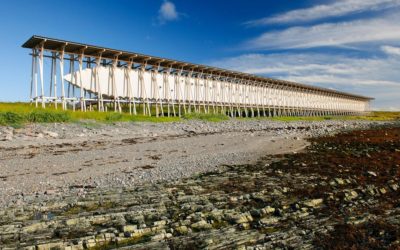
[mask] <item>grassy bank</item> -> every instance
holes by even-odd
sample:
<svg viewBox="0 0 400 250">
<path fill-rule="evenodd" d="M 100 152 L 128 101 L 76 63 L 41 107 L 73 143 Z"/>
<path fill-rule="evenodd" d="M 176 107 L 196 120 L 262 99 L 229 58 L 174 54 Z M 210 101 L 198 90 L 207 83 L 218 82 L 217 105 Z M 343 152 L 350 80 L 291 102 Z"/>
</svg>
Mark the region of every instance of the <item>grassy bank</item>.
<svg viewBox="0 0 400 250">
<path fill-rule="evenodd" d="M 367 115 L 363 116 L 328 116 L 306 117 L 289 116 L 277 117 L 266 117 L 244 118 L 240 118 L 243 119 L 266 119 L 276 121 L 282 121 L 286 122 L 297 121 L 313 121 L 336 120 L 356 120 L 379 121 L 392 121 L 399 120 L 400 122 L 400 112 L 392 112 L 378 111 L 374 111 Z"/>
<path fill-rule="evenodd" d="M 99 122 L 170 122 L 195 119 L 204 121 L 217 122 L 230 119 L 227 116 L 219 114 L 208 114 L 192 113 L 183 115 L 182 118 L 170 116 L 158 117 L 155 116 L 155 110 L 152 110 L 153 116 L 149 116 L 141 114 L 135 115 L 131 115 L 125 112 L 119 113 L 108 111 L 110 112 L 103 112 L 91 111 L 85 112 L 68 110 L 63 112 L 58 106 L 58 110 L 51 106 L 49 106 L 44 109 L 40 108 L 36 108 L 32 105 L 28 103 L 0 103 L 0 125 L 19 127 L 27 123 L 72 122 L 78 122 L 84 120 L 91 120 Z M 137 110 L 141 110 L 140 106 Z"/>
<path fill-rule="evenodd" d="M 66 122 L 78 122 L 82 120 L 91 120 L 99 122 L 169 122 L 195 119 L 212 122 L 218 122 L 228 120 L 228 116 L 220 114 L 205 114 L 193 112 L 182 116 L 182 118 L 176 117 L 165 117 L 146 116 L 141 114 L 135 115 L 131 115 L 128 113 L 103 112 L 91 111 L 86 112 L 69 110 L 67 111 L 63 111 L 50 106 L 45 109 L 40 108 L 36 108 L 32 105 L 28 103 L 0 103 L 0 125 L 18 127 L 27 123 Z M 333 116 L 317 117 L 274 117 L 270 118 L 266 117 L 248 118 L 237 118 L 240 119 L 267 119 L 277 121 L 283 121 L 287 122 L 296 121 L 319 121 L 335 119 L 348 120 L 371 120 L 375 121 L 394 120 L 400 120 L 400 112 L 372 112 L 371 114 L 364 116 L 351 116 L 337 117 Z M 140 106 L 137 110 L 141 110 Z M 155 114 L 155 110 L 151 111 Z"/>
<path fill-rule="evenodd" d="M 56 109 L 53 107 L 47 107 L 44 109 L 40 108 L 36 108 L 28 103 L 0 103 L 0 125 L 20 126 L 26 123 L 30 123 L 37 122 L 41 123 L 54 122 L 77 122 L 83 120 L 91 120 L 100 122 L 135 121 L 158 122 L 167 122 L 178 121 L 181 119 L 177 117 L 161 117 L 138 115 L 133 116 L 128 113 L 102 112 L 92 111 L 85 112 L 68 110 L 63 112 L 60 108 Z"/>
</svg>

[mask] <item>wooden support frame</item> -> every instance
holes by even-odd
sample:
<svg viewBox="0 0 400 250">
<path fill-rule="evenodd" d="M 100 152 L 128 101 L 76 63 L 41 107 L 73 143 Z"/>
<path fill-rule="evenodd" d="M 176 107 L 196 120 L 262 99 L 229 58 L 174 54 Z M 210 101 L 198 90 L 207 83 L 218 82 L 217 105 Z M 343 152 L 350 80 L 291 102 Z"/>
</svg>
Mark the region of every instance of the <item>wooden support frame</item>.
<svg viewBox="0 0 400 250">
<path fill-rule="evenodd" d="M 92 105 L 97 106 L 97 111 L 104 112 L 112 104 L 115 112 L 122 112 L 122 105 L 128 105 L 130 114 L 137 115 L 137 105 L 142 105 L 144 115 L 152 115 L 151 105 L 155 106 L 156 115 L 164 116 L 164 109 L 166 105 L 168 117 L 172 114 L 182 116 L 182 105 L 185 113 L 196 112 L 210 113 L 211 110 L 232 116 L 261 116 L 336 115 L 357 114 L 369 111 L 371 98 L 364 97 L 290 82 L 259 77 L 237 72 L 223 70 L 219 69 L 136 54 L 131 54 L 127 57 L 125 52 L 78 44 L 66 41 L 42 39 L 29 47 L 32 52 L 30 90 L 29 99 L 37 108 L 40 101 L 42 109 L 46 107 L 47 103 L 51 103 L 56 108 L 61 104 L 63 111 L 71 107 L 75 111 L 77 103 L 82 111 L 93 110 Z M 108 69 L 112 92 L 102 84 L 102 79 L 99 72 Z M 119 84 L 121 77 L 118 76 L 120 67 L 124 67 L 123 74 L 124 84 Z M 92 76 L 89 85 L 84 76 L 88 71 Z M 50 64 L 43 63 L 50 58 Z M 123 86 L 124 90 L 118 90 L 119 86 Z M 78 49 L 71 50 L 71 46 Z M 146 90 L 150 85 L 150 91 Z M 174 109 L 178 106 L 178 112 Z M 151 74 L 150 78 L 145 76 Z M 58 45 L 54 46 L 55 41 Z M 46 69 L 47 64 L 50 68 Z"/>
</svg>

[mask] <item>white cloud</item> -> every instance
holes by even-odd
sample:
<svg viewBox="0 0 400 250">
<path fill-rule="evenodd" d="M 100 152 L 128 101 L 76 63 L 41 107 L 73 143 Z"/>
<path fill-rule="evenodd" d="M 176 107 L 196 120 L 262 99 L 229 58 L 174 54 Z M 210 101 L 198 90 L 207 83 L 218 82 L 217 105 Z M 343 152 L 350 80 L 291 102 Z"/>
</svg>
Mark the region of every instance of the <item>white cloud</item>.
<svg viewBox="0 0 400 250">
<path fill-rule="evenodd" d="M 393 55 L 400 56 L 400 47 L 387 46 L 387 45 L 385 46 L 381 46 L 381 50 L 387 54 Z"/>
<path fill-rule="evenodd" d="M 244 46 L 247 49 L 285 49 L 306 48 L 336 46 L 345 46 L 363 43 L 384 42 L 396 41 L 400 39 L 400 27 L 399 16 L 390 15 L 383 18 L 378 18 L 336 23 L 328 23 L 320 24 L 308 27 L 301 26 L 293 27 L 280 31 L 275 31 L 267 32 L 254 39 L 247 42 Z"/>
<path fill-rule="evenodd" d="M 165 0 L 162 4 L 159 10 L 159 14 L 158 19 L 161 24 L 163 24 L 167 22 L 167 21 L 171 21 L 179 19 L 179 14 L 176 9 L 175 4 L 169 1 Z"/>
<path fill-rule="evenodd" d="M 299 54 L 287 53 L 279 53 L 275 54 L 247 54 L 212 62 L 211 64 L 215 66 L 261 75 L 292 81 L 359 94 L 376 98 L 374 102 L 374 107 L 383 109 L 394 108 L 400 110 L 400 84 L 398 74 L 398 70 L 400 67 L 400 60 L 394 57 L 376 58 L 350 58 L 345 55 L 336 55 L 316 53 L 303 53 Z"/>
<path fill-rule="evenodd" d="M 285 23 L 304 22 L 316 20 L 331 17 L 344 16 L 349 14 L 393 8 L 393 7 L 400 6 L 400 0 L 343 0 L 339 1 L 335 1 L 330 4 L 324 4 L 318 5 L 308 8 L 294 10 L 283 13 L 275 16 L 263 18 L 247 22 L 246 25 L 261 25 L 277 23 Z"/>
</svg>

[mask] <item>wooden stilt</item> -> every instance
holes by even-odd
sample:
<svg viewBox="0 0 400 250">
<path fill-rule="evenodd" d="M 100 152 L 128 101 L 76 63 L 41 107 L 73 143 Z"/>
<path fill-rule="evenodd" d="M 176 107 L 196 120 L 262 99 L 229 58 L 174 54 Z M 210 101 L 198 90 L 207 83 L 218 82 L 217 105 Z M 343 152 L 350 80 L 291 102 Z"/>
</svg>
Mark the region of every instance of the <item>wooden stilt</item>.
<svg viewBox="0 0 400 250">
<path fill-rule="evenodd" d="M 369 99 L 334 91 L 298 84 L 282 80 L 274 80 L 231 71 L 223 70 L 136 54 L 79 44 L 72 45 L 67 42 L 54 41 L 46 43 L 46 39 L 41 39 L 32 46 L 32 61 L 30 85 L 30 100 L 37 106 L 40 101 L 43 108 L 49 103 L 57 109 L 60 102 L 64 111 L 72 104 L 74 111 L 77 103 L 82 111 L 92 110 L 97 107 L 97 111 L 104 111 L 111 108 L 119 112 L 128 108 L 130 114 L 136 114 L 136 103 L 145 115 L 151 115 L 154 107 L 157 116 L 172 115 L 182 115 L 182 105 L 184 113 L 197 112 L 226 114 L 232 117 L 239 116 L 305 116 L 354 115 L 369 110 Z M 64 79 L 65 62 L 69 60 L 69 77 Z M 50 80 L 46 82 L 45 72 L 50 72 Z M 107 85 L 104 82 L 106 77 L 105 72 L 109 72 Z M 79 89 L 80 93 L 75 93 L 75 88 Z M 49 59 L 46 63 L 45 69 L 44 59 Z M 66 90 L 64 80 L 68 83 Z M 122 78 L 124 83 L 118 83 Z M 132 79 L 134 74 L 136 79 Z"/>
<path fill-rule="evenodd" d="M 45 100 L 44 83 L 44 71 L 43 67 L 44 53 L 44 46 L 45 40 L 43 43 L 42 41 L 39 51 L 39 71 L 41 86 L 41 98 L 42 108 L 45 108 Z"/>
</svg>

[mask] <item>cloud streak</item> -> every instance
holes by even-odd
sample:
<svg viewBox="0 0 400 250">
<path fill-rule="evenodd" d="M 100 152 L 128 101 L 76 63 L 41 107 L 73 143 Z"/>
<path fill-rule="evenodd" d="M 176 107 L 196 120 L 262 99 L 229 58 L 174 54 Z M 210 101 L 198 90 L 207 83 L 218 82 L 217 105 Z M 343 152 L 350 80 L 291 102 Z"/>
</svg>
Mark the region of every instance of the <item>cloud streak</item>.
<svg viewBox="0 0 400 250">
<path fill-rule="evenodd" d="M 387 17 L 336 23 L 327 23 L 315 25 L 307 27 L 301 26 L 292 27 L 281 31 L 274 31 L 263 33 L 260 36 L 245 43 L 243 47 L 246 49 L 295 49 L 304 48 L 327 47 L 336 47 L 352 45 L 362 43 L 366 43 L 392 41 L 400 40 L 400 27 L 399 16 L 387 16 Z"/>
<path fill-rule="evenodd" d="M 333 17 L 338 17 L 356 13 L 381 10 L 387 9 L 395 7 L 400 6 L 400 0 L 340 0 L 342 1 L 337 1 L 330 4 L 324 4 L 318 5 L 308 8 L 299 9 L 290 11 L 270 17 L 267 17 L 247 22 L 246 25 L 253 26 L 273 24 L 291 23 L 306 22 Z"/>
<path fill-rule="evenodd" d="M 381 50 L 387 54 L 391 55 L 400 56 L 400 47 L 397 47 L 389 46 L 386 45 L 381 47 Z"/>
<path fill-rule="evenodd" d="M 255 37 L 244 42 L 239 48 L 244 51 L 256 51 L 260 53 L 249 53 L 213 62 L 213 65 L 239 71 L 318 86 L 377 98 L 373 108 L 391 110 L 400 110 L 400 81 L 398 73 L 400 66 L 400 49 L 398 41 L 400 40 L 400 0 L 341 0 L 313 6 L 309 8 L 291 10 L 277 15 L 248 22 L 247 25 L 254 26 L 270 25 L 269 30 Z M 331 18 L 348 16 L 348 21 Z M 336 52 L 332 52 L 331 48 L 340 48 Z M 279 26 L 275 24 L 291 24 L 288 26 Z M 281 28 L 279 30 L 271 30 L 271 27 Z M 366 12 L 364 15 L 353 15 Z M 351 54 L 343 53 L 352 50 Z M 373 14 L 373 18 L 366 13 Z"/>
</svg>

